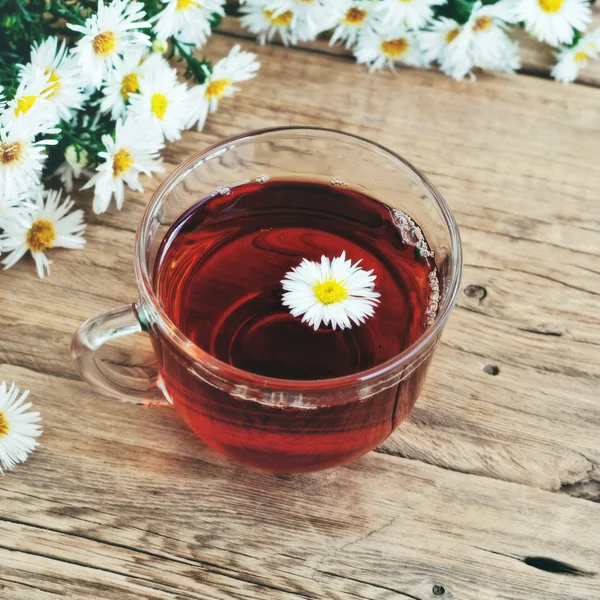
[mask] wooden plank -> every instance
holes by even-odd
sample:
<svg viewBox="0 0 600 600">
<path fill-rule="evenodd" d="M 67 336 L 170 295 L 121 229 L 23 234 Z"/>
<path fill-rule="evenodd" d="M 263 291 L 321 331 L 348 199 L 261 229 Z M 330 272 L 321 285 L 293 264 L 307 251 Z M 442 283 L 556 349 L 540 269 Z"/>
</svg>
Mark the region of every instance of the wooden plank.
<svg viewBox="0 0 600 600">
<path fill-rule="evenodd" d="M 0 378 L 27 381 L 46 424 L 42 447 L 27 464 L 4 478 L 0 492 L 0 553 L 2 585 L 9 591 L 8 600 L 46 598 L 48 594 L 85 599 L 121 600 L 125 598 L 218 600 L 258 598 L 290 600 L 301 598 L 344 600 L 361 599 L 434 599 L 434 585 L 445 588 L 444 598 L 467 600 L 494 598 L 538 600 L 592 599 L 600 582 L 597 553 L 600 530 L 600 505 L 516 484 L 467 475 L 375 452 L 341 469 L 303 476 L 278 476 L 248 471 L 213 454 L 178 421 L 171 409 L 145 409 L 94 397 L 85 384 L 6 365 L 0 368 Z M 551 572 L 560 568 L 573 570 L 571 574 Z"/>
<path fill-rule="evenodd" d="M 556 61 L 556 49 L 546 44 L 541 44 L 522 29 L 514 28 L 511 32 L 510 37 L 519 43 L 520 49 L 521 64 L 520 73 L 546 77 L 550 77 L 550 72 Z M 352 52 L 339 45 L 329 46 L 329 35 L 324 34 L 312 42 L 299 42 L 298 47 L 305 50 L 345 57 L 350 60 L 354 60 Z M 248 30 L 242 27 L 238 17 L 230 15 L 225 17 L 217 29 L 220 33 L 234 36 L 242 39 L 251 40 L 256 38 Z M 592 61 L 579 75 L 576 82 L 600 87 L 600 61 Z M 600 26 L 600 7 L 596 6 L 593 9 L 593 20 L 589 27 L 590 31 Z M 478 79 L 494 78 L 496 74 L 479 72 L 477 75 Z M 366 67 L 357 65 L 357 69 L 366 71 Z M 282 45 L 274 39 L 273 44 Z M 464 85 L 469 85 L 468 80 Z"/>
</svg>

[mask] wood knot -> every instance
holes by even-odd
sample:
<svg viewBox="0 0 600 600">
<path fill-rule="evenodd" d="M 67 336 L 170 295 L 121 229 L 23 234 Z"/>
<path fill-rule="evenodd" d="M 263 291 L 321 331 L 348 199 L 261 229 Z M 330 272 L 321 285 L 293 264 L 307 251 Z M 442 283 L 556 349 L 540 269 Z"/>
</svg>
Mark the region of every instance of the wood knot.
<svg viewBox="0 0 600 600">
<path fill-rule="evenodd" d="M 464 290 L 465 295 L 470 298 L 474 298 L 480 302 L 482 302 L 487 295 L 487 291 L 484 286 L 476 285 L 468 285 Z"/>
<path fill-rule="evenodd" d="M 434 585 L 432 591 L 435 596 L 440 596 L 445 594 L 445 589 L 443 586 L 439 585 L 435 584 L 437 585 Z"/>
<path fill-rule="evenodd" d="M 498 366 L 494 365 L 488 365 L 490 364 L 483 366 L 482 370 L 487 374 L 495 376 L 499 374 L 500 370 Z"/>
</svg>

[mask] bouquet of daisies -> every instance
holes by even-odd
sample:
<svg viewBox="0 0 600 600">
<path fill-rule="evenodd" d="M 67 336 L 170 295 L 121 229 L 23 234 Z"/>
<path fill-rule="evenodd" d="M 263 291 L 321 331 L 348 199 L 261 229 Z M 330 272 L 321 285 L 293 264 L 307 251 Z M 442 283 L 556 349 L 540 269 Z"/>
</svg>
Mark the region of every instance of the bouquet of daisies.
<svg viewBox="0 0 600 600">
<path fill-rule="evenodd" d="M 599 58 L 600 30 L 585 34 L 591 18 L 591 0 L 244 0 L 241 23 L 258 37 L 261 44 L 278 36 L 285 45 L 314 40 L 321 33 L 331 30 L 330 45 L 342 44 L 354 53 L 358 63 L 368 65 L 371 70 L 402 64 L 425 68 L 434 62 L 446 74 L 458 80 L 473 76 L 475 69 L 513 71 L 520 67 L 518 43 L 510 39 L 511 28 L 522 27 L 535 38 L 556 48 L 557 63 L 551 72 L 554 78 L 565 83 L 573 81 L 590 60 Z"/>
<path fill-rule="evenodd" d="M 237 47 L 215 64 L 194 57 L 193 50 L 203 45 L 224 14 L 224 0 L 144 0 L 140 1 L 114 0 L 109 4 L 93 0 L 0 0 L 0 250 L 4 267 L 9 268 L 28 252 L 33 256 L 40 278 L 49 272 L 50 262 L 44 252 L 53 247 L 81 248 L 84 243 L 83 210 L 72 210 L 74 202 L 62 198 L 61 189 L 45 190 L 44 181 L 71 192 L 74 179 L 87 178 L 84 188 L 94 188 L 93 210 L 97 213 L 105 212 L 113 200 L 118 209 L 124 204 L 124 185 L 142 192 L 138 176 L 160 171 L 160 153 L 166 141 L 179 140 L 182 130 L 193 127 L 202 129 L 209 113 L 217 109 L 220 99 L 231 96 L 239 89 L 235 84 L 254 77 L 259 67 L 256 56 Z M 172 64 L 174 59 L 184 64 L 182 79 Z"/>
</svg>

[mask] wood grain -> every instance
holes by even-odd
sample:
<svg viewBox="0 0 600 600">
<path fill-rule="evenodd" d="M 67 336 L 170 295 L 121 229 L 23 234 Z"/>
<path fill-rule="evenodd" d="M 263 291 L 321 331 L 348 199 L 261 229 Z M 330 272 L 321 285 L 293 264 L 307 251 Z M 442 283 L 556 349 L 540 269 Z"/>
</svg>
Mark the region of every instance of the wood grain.
<svg viewBox="0 0 600 600">
<path fill-rule="evenodd" d="M 28 382 L 45 418 L 44 449 L 7 481 L 0 506 L 2 576 L 14 582 L 37 583 L 42 590 L 76 597 L 129 598 L 338 598 L 433 598 L 433 585 L 443 586 L 446 598 L 477 600 L 484 598 L 591 598 L 600 580 L 596 551 L 600 528 L 597 504 L 520 485 L 466 475 L 376 452 L 344 468 L 305 476 L 276 476 L 248 471 L 211 453 L 180 423 L 170 409 L 142 409 L 92 397 L 85 384 L 6 365 L 0 369 L 0 377 Z M 557 561 L 576 573 L 559 575 L 525 563 L 537 557 Z"/>
<path fill-rule="evenodd" d="M 600 220 L 598 155 L 600 91 L 588 85 L 565 87 L 539 77 L 496 75 L 466 86 L 433 72 L 405 70 L 399 78 L 387 73 L 370 75 L 342 57 L 243 42 L 245 47 L 257 51 L 263 64 L 259 77 L 210 119 L 204 133 L 189 132 L 166 153 L 166 171 L 210 142 L 253 128 L 289 124 L 321 125 L 359 133 L 397 150 L 426 173 L 450 202 L 462 233 L 466 263 L 461 295 L 433 364 L 423 394 L 410 418 L 379 450 L 344 468 L 307 476 L 274 476 L 245 470 L 213 454 L 166 409 L 141 409 L 98 398 L 78 377 L 67 353 L 71 335 L 81 321 L 100 310 L 136 299 L 132 262 L 134 231 L 155 181 L 144 180 L 145 193 L 129 193 L 124 209 L 93 217 L 87 194 L 77 194 L 80 204 L 87 204 L 88 244 L 82 252 L 54 251 L 53 276 L 41 282 L 27 259 L 0 275 L 0 377 L 32 389 L 32 399 L 45 417 L 42 448 L 24 465 L 0 480 L 0 592 L 2 600 L 91 599 L 320 599 L 591 600 L 597 596 L 600 569 L 600 415 L 597 387 L 600 376 Z M 114 361 L 141 373 L 153 368 L 145 337 L 140 335 L 121 343 Z M 208 45 L 208 56 L 223 56 L 233 39 L 219 34 Z"/>
</svg>

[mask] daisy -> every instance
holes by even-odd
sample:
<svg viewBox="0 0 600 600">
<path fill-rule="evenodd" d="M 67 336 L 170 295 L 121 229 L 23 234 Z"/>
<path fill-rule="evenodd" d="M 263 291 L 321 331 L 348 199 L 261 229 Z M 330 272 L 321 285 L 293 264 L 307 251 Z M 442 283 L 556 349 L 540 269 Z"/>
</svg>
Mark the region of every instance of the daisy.
<svg viewBox="0 0 600 600">
<path fill-rule="evenodd" d="M 341 0 L 273 0 L 264 6 L 268 11 L 272 11 L 271 15 L 272 19 L 288 12 L 292 14 L 290 26 L 292 32 L 302 41 L 312 41 L 320 33 L 336 26 L 339 22 L 343 15 L 343 4 Z"/>
<path fill-rule="evenodd" d="M 474 6 L 470 17 L 466 24 L 466 29 L 470 28 L 472 34 L 471 43 L 471 49 L 474 66 L 484 69 L 510 72 L 520 67 L 520 60 L 518 56 L 518 44 L 512 41 L 505 32 L 507 28 L 507 23 L 513 22 L 512 3 L 508 0 L 504 0 L 492 5 L 481 5 L 478 1 Z"/>
<path fill-rule="evenodd" d="M 181 131 L 185 128 L 190 109 L 187 84 L 178 82 L 176 69 L 165 68 L 156 70 L 139 79 L 139 92 L 129 96 L 130 107 L 129 111 L 133 119 L 152 125 L 163 134 L 168 141 L 173 141 L 181 138 Z M 155 55 L 162 62 L 162 57 Z"/>
<path fill-rule="evenodd" d="M 265 44 L 266 41 L 271 41 L 275 35 L 279 36 L 285 46 L 298 43 L 297 36 L 291 27 L 293 15 L 290 10 L 276 14 L 271 10 L 265 9 L 263 2 L 251 2 L 242 6 L 241 11 L 243 15 L 241 19 L 242 26 L 248 29 L 254 34 L 258 36 L 258 40 L 260 44 Z"/>
<path fill-rule="evenodd" d="M 442 72 L 460 81 L 469 73 L 473 78 L 472 69 L 476 67 L 492 70 L 513 71 L 519 67 L 518 44 L 512 41 L 505 33 L 506 25 L 512 18 L 511 6 L 508 2 L 502 1 L 494 5 L 483 5 L 477 1 L 473 6 L 471 14 L 466 23 L 462 25 L 451 19 L 441 18 L 433 23 L 429 29 L 419 33 L 420 43 L 427 61 L 438 60 Z"/>
<path fill-rule="evenodd" d="M 58 176 L 63 186 L 67 192 L 73 191 L 73 180 L 79 178 L 83 175 L 89 178 L 94 174 L 85 168 L 89 163 L 89 153 L 83 148 L 79 148 L 72 144 L 66 148 L 64 155 L 65 160 L 56 170 L 52 176 Z"/>
<path fill-rule="evenodd" d="M 53 190 L 46 193 L 46 202 L 41 196 L 36 199 L 34 209 L 30 212 L 9 217 L 2 222 L 4 231 L 0 236 L 2 240 L 4 249 L 11 252 L 2 262 L 7 269 L 13 266 L 29 251 L 34 259 L 39 278 L 43 278 L 45 274 L 50 274 L 50 263 L 44 252 L 49 249 L 59 247 L 74 249 L 81 249 L 86 241 L 81 237 L 86 227 L 83 221 L 83 211 L 77 209 L 69 214 L 74 203 L 68 198 L 60 205 L 61 191 Z"/>
<path fill-rule="evenodd" d="M 34 209 L 37 199 L 41 197 L 43 193 L 43 189 L 41 183 L 12 198 L 0 198 L 0 227 L 2 227 L 2 222 L 7 219 L 21 213 L 25 213 Z"/>
<path fill-rule="evenodd" d="M 591 3 L 587 0 L 517 0 L 514 5 L 515 19 L 520 22 L 524 22 L 526 30 L 540 41 L 556 46 L 561 43 L 570 44 L 573 40 L 574 30 L 584 31 L 591 18 Z"/>
<path fill-rule="evenodd" d="M 37 71 L 42 71 L 47 80 L 44 92 L 45 98 L 55 113 L 53 120 L 57 121 L 62 120 L 69 121 L 72 117 L 73 111 L 80 109 L 86 97 L 81 88 L 80 80 L 81 76 L 75 64 L 75 58 L 68 53 L 64 40 L 59 44 L 57 37 L 49 37 L 40 44 L 33 44 L 31 52 L 31 63 L 21 67 L 21 78 L 25 84 L 36 81 Z"/>
<path fill-rule="evenodd" d="M 381 16 L 381 20 L 388 26 L 393 27 L 397 25 L 403 25 L 409 29 L 419 29 L 433 19 L 433 6 L 445 4 L 447 0 L 381 0 L 377 5 L 377 9 Z"/>
<path fill-rule="evenodd" d="M 168 0 L 164 9 L 149 21 L 154 22 L 153 29 L 159 39 L 165 40 L 172 36 L 184 42 L 198 46 L 204 45 L 211 32 L 211 15 L 215 13 L 224 17 L 223 0 Z"/>
<path fill-rule="evenodd" d="M 58 118 L 54 110 L 49 110 L 49 105 L 45 101 L 46 97 L 50 95 L 49 85 L 51 85 L 48 75 L 44 73 L 44 69 L 39 67 L 32 68 L 28 74 L 27 78 L 23 78 L 23 73 L 21 70 L 20 82 L 13 98 L 7 104 L 4 111 L 0 116 L 0 124 L 8 126 L 20 119 L 26 117 L 29 121 L 33 120 L 49 122 L 54 125 L 58 122 Z"/>
<path fill-rule="evenodd" d="M 67 24 L 69 28 L 84 35 L 74 47 L 73 53 L 78 55 L 77 63 L 81 68 L 81 75 L 85 78 L 86 82 L 96 87 L 100 86 L 109 69 L 119 65 L 124 54 L 128 50 L 144 45 L 150 46 L 149 36 L 137 30 L 151 26 L 146 22 L 141 20 L 145 15 L 142 2 L 123 0 L 114 0 L 106 7 L 103 0 L 99 0 L 97 13 L 89 17 L 83 26 Z"/>
<path fill-rule="evenodd" d="M 343 329 L 352 327 L 352 322 L 358 326 L 374 313 L 374 308 L 379 302 L 380 293 L 374 291 L 375 275 L 359 267 L 360 260 L 353 264 L 351 260 L 346 260 L 345 251 L 340 256 L 332 259 L 322 256 L 320 263 L 305 259 L 288 273 L 282 281 L 284 291 L 283 298 L 283 305 L 290 309 L 292 316 L 299 317 L 316 331 L 322 323 L 326 326 L 330 324 L 334 331 L 337 327 Z"/>
<path fill-rule="evenodd" d="M 334 45 L 338 41 L 345 42 L 345 47 L 348 49 L 355 45 L 360 32 L 366 28 L 373 27 L 376 17 L 372 2 L 368 0 L 359 0 L 357 1 L 352 1 L 347 7 L 339 24 L 334 31 L 330 40 L 330 45 Z"/>
<path fill-rule="evenodd" d="M 104 97 L 100 104 L 100 110 L 104 113 L 111 113 L 111 118 L 115 120 L 125 114 L 131 94 L 139 93 L 139 83 L 143 72 L 142 68 L 147 54 L 146 48 L 129 51 L 125 54 L 121 63 L 107 73 L 105 80 L 105 84 L 102 90 Z"/>
<path fill-rule="evenodd" d="M 8 126 L 0 126 L 0 198 L 7 199 L 12 199 L 38 185 L 40 181 L 40 175 L 46 155 L 45 150 L 45 145 L 54 145 L 58 141 L 46 137 L 60 132 L 49 123 L 43 122 L 29 114 L 25 117 L 16 119 Z"/>
<path fill-rule="evenodd" d="M 576 79 L 580 71 L 588 65 L 590 59 L 596 59 L 599 57 L 600 45 L 600 27 L 593 32 L 587 34 L 575 45 L 571 47 L 562 49 L 557 55 L 558 62 L 553 68 L 551 72 L 552 76 L 557 80 L 563 83 L 570 83 Z"/>
<path fill-rule="evenodd" d="M 116 125 L 116 131 L 114 140 L 111 135 L 105 135 L 101 138 L 107 151 L 99 152 L 99 157 L 105 160 L 96 168 L 97 172 L 83 188 L 95 187 L 93 209 L 95 213 L 102 213 L 106 211 L 114 194 L 118 210 L 122 207 L 124 199 L 124 182 L 132 189 L 140 192 L 144 190 L 139 181 L 139 174 L 143 173 L 150 176 L 154 172 L 163 170 L 159 163 L 159 152 L 163 145 L 162 137 L 156 129 L 147 127 L 146 123 L 129 119 L 124 123 L 119 119 Z"/>
<path fill-rule="evenodd" d="M 418 33 L 420 46 L 427 61 L 438 61 L 445 73 L 460 79 L 473 68 L 473 63 L 470 51 L 470 34 L 464 34 L 462 25 L 453 19 L 441 17 L 431 24 L 429 28 Z"/>
<path fill-rule="evenodd" d="M 235 45 L 227 56 L 218 61 L 211 72 L 206 69 L 207 80 L 202 84 L 191 88 L 189 92 L 189 99 L 192 109 L 188 118 L 187 127 L 191 127 L 197 121 L 198 131 L 202 130 L 209 112 L 213 113 L 217 110 L 220 99 L 230 97 L 240 89 L 235 83 L 248 80 L 256 76 L 256 73 L 260 66 L 255 54 L 242 51 L 239 45 Z"/>
<path fill-rule="evenodd" d="M 354 54 L 359 64 L 368 64 L 370 72 L 388 66 L 392 71 L 396 62 L 418 67 L 428 66 L 419 48 L 415 32 L 407 31 L 402 25 L 391 28 L 387 27 L 376 30 L 365 30 L 359 35 L 357 45 Z"/>
<path fill-rule="evenodd" d="M 32 451 L 39 445 L 36 439 L 42 432 L 39 412 L 28 412 L 32 405 L 31 403 L 24 403 L 29 394 L 27 389 L 19 398 L 19 390 L 13 382 L 8 389 L 6 382 L 2 381 L 0 385 L 0 473 L 11 469 L 18 464 L 24 462 Z"/>
</svg>

